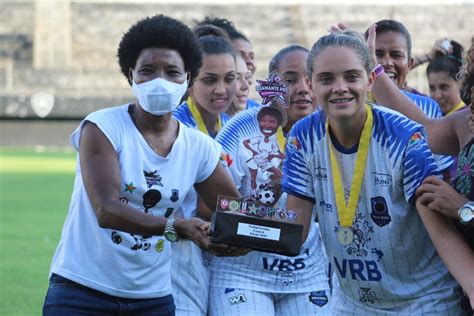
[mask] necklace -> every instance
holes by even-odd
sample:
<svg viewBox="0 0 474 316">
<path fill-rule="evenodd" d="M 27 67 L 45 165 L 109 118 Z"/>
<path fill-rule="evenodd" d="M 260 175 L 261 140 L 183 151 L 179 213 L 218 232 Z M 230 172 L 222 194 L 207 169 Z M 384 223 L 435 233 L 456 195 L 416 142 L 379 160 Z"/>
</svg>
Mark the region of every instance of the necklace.
<svg viewBox="0 0 474 316">
<path fill-rule="evenodd" d="M 129 108 L 129 111 L 128 111 L 131 117 L 132 121 L 138 130 L 139 132 L 143 137 L 148 145 L 153 151 L 155 154 L 159 155 L 158 150 L 159 149 L 155 148 L 148 137 L 141 129 L 137 122 L 134 111 L 134 107 L 132 104 Z"/>
<path fill-rule="evenodd" d="M 198 129 L 202 132 L 212 137 L 213 138 L 215 138 L 215 135 L 219 132 L 222 127 L 222 123 L 221 121 L 220 114 L 218 115 L 217 120 L 217 132 L 215 133 L 211 132 L 207 127 L 197 107 L 190 96 L 186 101 L 193 117 L 195 119 Z"/>
</svg>

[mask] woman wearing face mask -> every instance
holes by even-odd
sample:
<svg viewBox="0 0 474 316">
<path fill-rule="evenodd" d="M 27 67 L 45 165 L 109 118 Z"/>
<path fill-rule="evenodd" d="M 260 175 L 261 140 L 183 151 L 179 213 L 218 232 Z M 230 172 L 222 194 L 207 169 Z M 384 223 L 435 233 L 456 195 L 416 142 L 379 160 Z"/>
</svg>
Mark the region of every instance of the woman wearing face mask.
<svg viewBox="0 0 474 316">
<path fill-rule="evenodd" d="M 135 315 L 175 315 L 170 280 L 171 250 L 169 243 L 186 237 L 204 248 L 219 252 L 233 252 L 231 247 L 211 244 L 208 235 L 208 223 L 196 218 L 176 219 L 174 215 L 187 193 L 194 187 L 209 206 L 215 205 L 218 193 L 239 196 L 234 185 L 219 163 L 219 151 L 212 141 L 200 133 L 188 128 L 171 117 L 171 112 L 177 106 L 189 83 L 196 75 L 201 63 L 201 55 L 197 41 L 191 30 L 180 21 L 161 15 L 140 20 L 125 33 L 118 47 L 118 57 L 121 70 L 128 80 L 137 99 L 136 103 L 100 110 L 87 116 L 71 137 L 72 144 L 78 152 L 77 172 L 70 206 L 59 245 L 52 261 L 50 284 L 43 307 L 43 315 L 89 314 L 102 315 L 129 313 Z"/>
<path fill-rule="evenodd" d="M 195 80 L 188 90 L 189 95 L 185 102 L 180 105 L 173 113 L 174 117 L 189 127 L 197 128 L 202 132 L 214 138 L 223 125 L 231 118 L 225 113 L 228 109 L 235 95 L 236 85 L 236 57 L 234 49 L 228 40 L 223 36 L 216 36 L 213 30 L 210 36 L 204 32 L 197 38 L 203 54 L 203 62 Z"/>
</svg>

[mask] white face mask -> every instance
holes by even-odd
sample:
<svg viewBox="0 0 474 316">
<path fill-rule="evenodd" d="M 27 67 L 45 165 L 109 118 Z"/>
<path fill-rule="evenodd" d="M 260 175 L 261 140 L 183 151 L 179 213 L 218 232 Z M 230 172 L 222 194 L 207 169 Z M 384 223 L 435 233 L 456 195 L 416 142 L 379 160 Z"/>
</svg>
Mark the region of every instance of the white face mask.
<svg viewBox="0 0 474 316">
<path fill-rule="evenodd" d="M 136 98 L 138 99 L 139 103 L 144 110 L 154 115 L 162 116 L 174 110 L 178 106 L 180 101 L 187 89 L 188 85 L 187 81 L 185 81 L 181 84 L 179 84 L 165 80 L 161 78 L 157 78 L 137 85 L 133 80 L 132 91 Z"/>
</svg>

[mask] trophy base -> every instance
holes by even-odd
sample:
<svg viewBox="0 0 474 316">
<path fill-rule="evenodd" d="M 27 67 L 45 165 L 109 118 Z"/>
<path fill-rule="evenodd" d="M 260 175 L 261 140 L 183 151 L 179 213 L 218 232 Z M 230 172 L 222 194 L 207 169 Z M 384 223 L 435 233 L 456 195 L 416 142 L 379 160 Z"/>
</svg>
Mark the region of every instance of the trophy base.
<svg viewBox="0 0 474 316">
<path fill-rule="evenodd" d="M 303 225 L 270 220 L 254 217 L 235 214 L 227 212 L 217 211 L 212 214 L 212 219 L 211 223 L 212 231 L 212 241 L 214 242 L 251 248 L 255 250 L 289 256 L 296 256 L 301 252 L 303 229 Z"/>
</svg>

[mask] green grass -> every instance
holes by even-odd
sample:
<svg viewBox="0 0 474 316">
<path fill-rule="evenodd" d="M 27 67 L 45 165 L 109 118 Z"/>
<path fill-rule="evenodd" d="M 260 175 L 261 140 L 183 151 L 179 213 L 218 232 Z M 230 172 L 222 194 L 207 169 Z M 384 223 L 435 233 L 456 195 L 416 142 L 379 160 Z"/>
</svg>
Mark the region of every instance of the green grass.
<svg viewBox="0 0 474 316">
<path fill-rule="evenodd" d="M 64 219 L 66 215 L 73 184 L 75 155 L 71 153 L 59 152 L 37 152 L 33 150 L 23 149 L 14 150 L 0 149 L 0 315 L 40 315 L 42 306 L 48 283 L 49 266 L 55 249 L 59 240 Z"/>
</svg>

